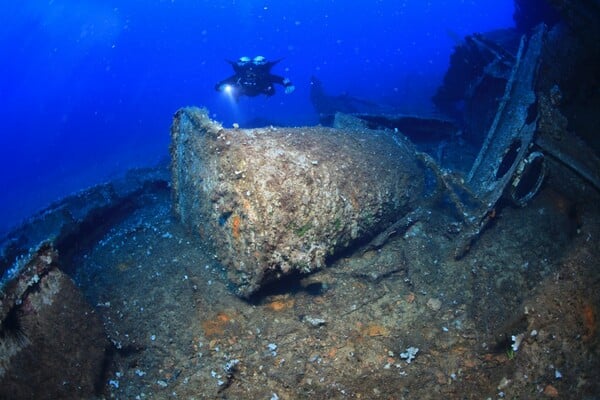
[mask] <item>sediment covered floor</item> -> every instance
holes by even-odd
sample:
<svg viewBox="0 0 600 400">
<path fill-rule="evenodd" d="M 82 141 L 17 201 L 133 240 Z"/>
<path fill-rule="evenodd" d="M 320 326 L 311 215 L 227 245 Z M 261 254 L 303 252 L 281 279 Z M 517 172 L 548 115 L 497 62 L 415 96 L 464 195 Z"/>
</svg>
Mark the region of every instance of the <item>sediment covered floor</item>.
<svg viewBox="0 0 600 400">
<path fill-rule="evenodd" d="M 105 379 L 105 398 L 264 399 L 342 398 L 357 399 L 520 398 L 591 398 L 600 393 L 597 320 L 600 297 L 599 239 L 600 227 L 598 201 L 573 199 L 547 185 L 528 207 L 520 209 L 505 207 L 499 210 L 493 222 L 463 260 L 453 259 L 456 223 L 447 211 L 432 211 L 427 220 L 421 221 L 377 251 L 346 253 L 325 269 L 311 275 L 289 279 L 260 293 L 251 303 L 234 296 L 210 247 L 198 233 L 186 231 L 172 215 L 168 187 L 144 194 L 144 201 L 109 227 L 103 237 L 72 257 L 72 276 L 101 315 L 114 348 Z"/>
</svg>

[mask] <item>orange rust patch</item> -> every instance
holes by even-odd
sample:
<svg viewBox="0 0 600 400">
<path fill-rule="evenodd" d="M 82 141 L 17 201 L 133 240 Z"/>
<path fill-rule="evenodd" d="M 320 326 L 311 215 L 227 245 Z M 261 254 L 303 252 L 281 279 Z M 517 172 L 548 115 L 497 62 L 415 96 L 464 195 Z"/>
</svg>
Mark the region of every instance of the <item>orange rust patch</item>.
<svg viewBox="0 0 600 400">
<path fill-rule="evenodd" d="M 558 391 L 555 387 L 551 385 L 547 385 L 544 389 L 543 394 L 546 396 L 550 397 L 555 398 L 559 396 L 559 392 Z"/>
<path fill-rule="evenodd" d="M 283 300 L 278 299 L 278 300 L 271 301 L 273 302 L 267 304 L 267 308 L 271 309 L 270 310 L 279 312 L 289 308 L 293 307 L 295 302 L 293 299 Z"/>
<path fill-rule="evenodd" d="M 241 220 L 240 216 L 236 215 L 232 216 L 232 234 L 233 238 L 238 239 L 240 234 L 240 228 Z"/>
<path fill-rule="evenodd" d="M 467 348 L 461 346 L 457 346 L 453 348 L 452 348 L 451 352 L 455 354 L 461 355 L 467 352 L 468 351 Z"/>
<path fill-rule="evenodd" d="M 583 308 L 582 315 L 583 319 L 584 331 L 583 340 L 588 341 L 592 339 L 595 335 L 596 331 L 596 314 L 593 307 L 589 304 L 585 304 Z"/>
<path fill-rule="evenodd" d="M 467 368 L 473 368 L 477 366 L 478 365 L 477 360 L 468 358 L 464 360 L 464 366 Z"/>
<path fill-rule="evenodd" d="M 337 352 L 337 348 L 334 347 L 332 348 L 328 351 L 327 356 L 330 358 L 334 358 L 336 356 Z"/>
<path fill-rule="evenodd" d="M 385 337 L 389 336 L 389 330 L 383 326 L 375 324 L 371 324 L 362 329 L 361 333 L 365 336 L 374 337 L 379 336 L 383 336 Z"/>
<path fill-rule="evenodd" d="M 231 321 L 232 318 L 227 314 L 225 313 L 221 312 L 217 314 L 217 320 L 222 322 L 225 323 Z"/>
<path fill-rule="evenodd" d="M 219 336 L 223 335 L 227 326 L 232 320 L 230 316 L 225 313 L 221 312 L 216 315 L 214 319 L 202 321 L 201 325 L 206 337 L 210 337 Z"/>
</svg>

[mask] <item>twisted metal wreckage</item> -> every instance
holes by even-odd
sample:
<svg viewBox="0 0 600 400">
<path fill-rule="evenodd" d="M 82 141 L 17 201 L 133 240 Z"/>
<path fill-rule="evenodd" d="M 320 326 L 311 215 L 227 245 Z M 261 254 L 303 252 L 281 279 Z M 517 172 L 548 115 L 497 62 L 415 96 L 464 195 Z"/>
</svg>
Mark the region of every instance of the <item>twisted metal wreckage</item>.
<svg viewBox="0 0 600 400">
<path fill-rule="evenodd" d="M 492 60 L 484 69 L 484 75 L 504 78 L 506 82 L 503 94 L 488 132 L 477 157 L 463 183 L 454 180 L 446 185 L 451 194 L 455 185 L 474 199 L 476 207 L 468 207 L 456 197 L 452 195 L 457 208 L 462 211 L 467 228 L 463 234 L 456 249 L 455 257 L 460 258 L 467 252 L 472 242 L 479 236 L 495 213 L 495 209 L 500 199 L 505 198 L 518 206 L 525 206 L 540 189 L 546 175 L 546 155 L 571 169 L 597 189 L 600 189 L 600 161 L 594 152 L 579 139 L 562 128 L 560 140 L 552 135 L 562 117 L 558 111 L 558 86 L 553 86 L 548 94 L 539 92 L 536 96 L 536 86 L 546 33 L 545 25 L 539 24 L 529 38 L 521 37 L 517 53 L 514 57 L 500 47 L 480 36 L 473 36 L 471 44 L 492 55 Z M 485 81 L 483 76 L 477 83 Z"/>
<path fill-rule="evenodd" d="M 547 174 L 547 156 L 571 170 L 600 191 L 600 159 L 583 141 L 566 130 L 564 118 L 558 110 L 560 99 L 560 89 L 555 84 L 548 93 L 535 92 L 547 29 L 544 24 L 539 24 L 529 37 L 522 35 L 515 56 L 496 43 L 478 34 L 466 38 L 465 46 L 489 60 L 477 77 L 470 82 L 468 91 L 474 98 L 479 86 L 487 97 L 490 90 L 485 88 L 488 80 L 504 81 L 504 90 L 476 159 L 464 178 L 444 171 L 427 153 L 419 153 L 418 157 L 435 173 L 440 193 L 445 193 L 463 221 L 464 225 L 455 250 L 455 259 L 463 257 L 496 214 L 496 209 L 501 199 L 506 199 L 516 206 L 524 207 L 538 193 Z M 420 209 L 416 214 L 404 218 L 391 226 L 375 238 L 368 248 L 379 247 L 392 235 L 414 223 L 422 213 Z M 361 119 L 377 126 L 393 126 L 403 119 L 396 117 L 386 123 L 381 116 L 361 115 Z M 444 120 L 422 119 L 411 124 L 434 125 L 439 129 Z"/>
</svg>

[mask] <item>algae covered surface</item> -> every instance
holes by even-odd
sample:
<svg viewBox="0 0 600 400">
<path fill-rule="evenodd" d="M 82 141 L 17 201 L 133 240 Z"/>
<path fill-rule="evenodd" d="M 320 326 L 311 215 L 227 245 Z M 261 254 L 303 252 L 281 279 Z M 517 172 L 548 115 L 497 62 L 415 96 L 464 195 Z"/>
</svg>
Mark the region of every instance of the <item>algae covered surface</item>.
<svg viewBox="0 0 600 400">
<path fill-rule="evenodd" d="M 209 119 L 207 110 L 185 107 L 176 113 L 171 131 L 172 137 L 171 151 L 173 182 L 173 199 L 175 211 L 184 224 L 212 240 L 220 260 L 228 269 L 229 277 L 240 296 L 249 297 L 268 283 L 295 272 L 306 273 L 324 267 L 327 259 L 360 240 L 374 236 L 417 207 L 424 195 L 423 185 L 424 174 L 417 164 L 414 147 L 402 134 L 386 131 L 337 129 L 320 127 L 247 129 L 226 129 Z"/>
</svg>

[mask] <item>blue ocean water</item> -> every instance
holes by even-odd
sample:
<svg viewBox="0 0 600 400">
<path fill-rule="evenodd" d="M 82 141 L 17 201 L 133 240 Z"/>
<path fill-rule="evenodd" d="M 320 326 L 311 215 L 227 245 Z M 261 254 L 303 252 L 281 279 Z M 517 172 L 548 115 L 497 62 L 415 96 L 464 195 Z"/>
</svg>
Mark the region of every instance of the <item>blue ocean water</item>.
<svg viewBox="0 0 600 400">
<path fill-rule="evenodd" d="M 0 20 L 0 120 L 2 125 L 0 139 L 0 234 L 35 211 L 68 194 L 121 175 L 131 167 L 153 166 L 168 156 L 169 128 L 173 112 L 185 105 L 207 106 L 215 119 L 227 125 L 261 119 L 275 124 L 302 125 L 318 123 L 318 117 L 309 100 L 309 77 L 317 75 L 329 93 L 347 93 L 394 107 L 403 112 L 432 112 L 430 98 L 443 79 L 454 44 L 467 34 L 514 26 L 512 0 L 460 1 L 456 0 L 304 1 L 233 0 L 225 1 L 140 0 L 116 1 L 33 0 L 25 2 L 3 2 Z M 281 59 L 272 72 L 291 78 L 297 90 L 286 96 L 281 88 L 274 97 L 241 98 L 237 104 L 213 89 L 216 82 L 232 74 L 226 61 L 245 55 Z"/>
</svg>

